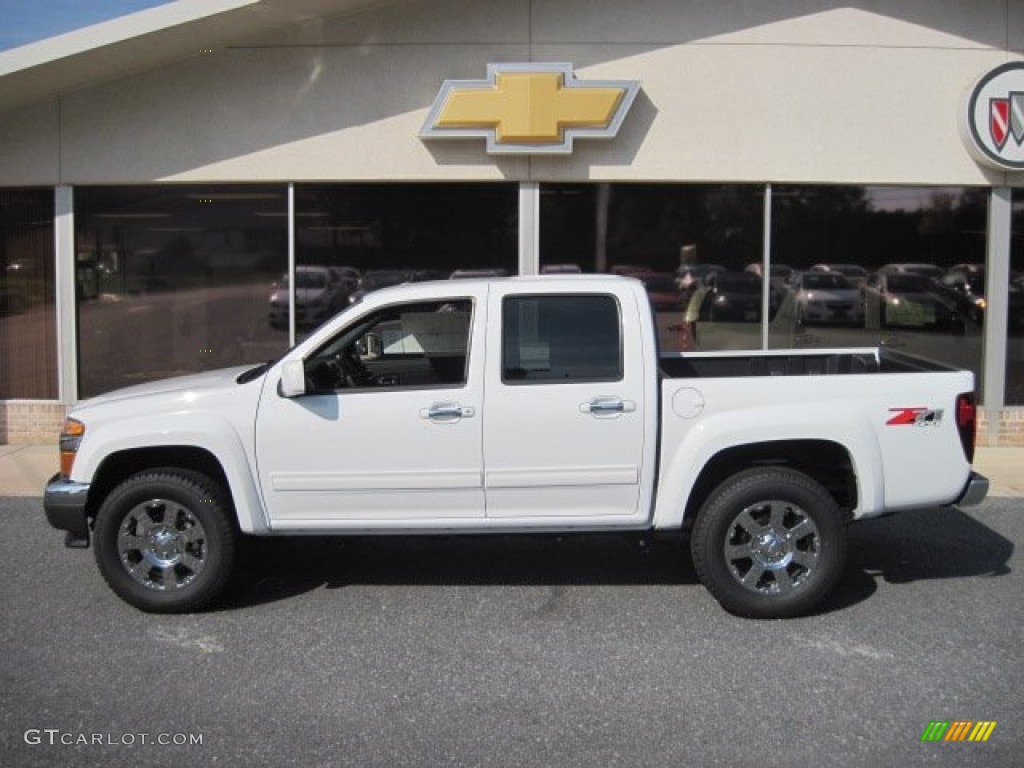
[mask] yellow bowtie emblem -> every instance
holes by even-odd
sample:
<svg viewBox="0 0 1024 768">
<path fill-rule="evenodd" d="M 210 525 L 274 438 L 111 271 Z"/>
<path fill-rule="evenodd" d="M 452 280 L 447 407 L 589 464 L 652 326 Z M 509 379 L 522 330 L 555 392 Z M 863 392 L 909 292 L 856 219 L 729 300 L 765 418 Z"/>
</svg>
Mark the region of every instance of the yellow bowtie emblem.
<svg viewBox="0 0 1024 768">
<path fill-rule="evenodd" d="M 486 80 L 448 80 L 443 85 L 420 134 L 424 138 L 452 138 L 485 137 L 488 153 L 570 153 L 575 138 L 611 138 L 615 136 L 639 89 L 639 83 L 632 81 L 580 81 L 575 78 L 570 64 L 489 64 Z"/>
</svg>

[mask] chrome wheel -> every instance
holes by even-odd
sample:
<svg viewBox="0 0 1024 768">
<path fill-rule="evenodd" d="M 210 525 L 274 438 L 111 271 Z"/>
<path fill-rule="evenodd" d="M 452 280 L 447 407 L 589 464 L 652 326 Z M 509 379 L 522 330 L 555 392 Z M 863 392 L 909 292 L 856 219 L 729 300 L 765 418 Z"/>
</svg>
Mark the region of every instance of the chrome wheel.
<svg viewBox="0 0 1024 768">
<path fill-rule="evenodd" d="M 821 547 L 820 535 L 817 527 L 805 511 L 794 503 L 780 500 L 767 500 L 744 508 L 731 523 L 726 534 L 723 553 L 730 572 L 743 587 L 761 594 L 783 595 L 799 587 L 812 576 L 818 564 Z"/>
<path fill-rule="evenodd" d="M 125 516 L 118 530 L 117 549 L 119 560 L 135 582 L 150 589 L 161 590 L 174 590 L 186 587 L 205 569 L 207 554 L 207 536 L 203 525 L 189 509 L 177 503 L 163 499 L 154 499 L 134 506 Z"/>
<path fill-rule="evenodd" d="M 847 544 L 846 524 L 837 502 L 823 486 L 803 473 L 787 467 L 755 467 L 739 472 L 723 481 L 708 497 L 697 516 L 691 536 L 691 552 L 698 577 L 726 610 L 741 616 L 756 618 L 784 618 L 805 614 L 819 605 L 839 580 L 845 567 Z"/>
<path fill-rule="evenodd" d="M 231 518 L 233 511 L 230 498 L 220 484 L 208 476 L 192 470 L 179 468 L 154 468 L 130 476 L 113 489 L 101 503 L 94 525 L 95 556 L 101 573 L 113 591 L 129 603 L 145 611 L 165 613 L 180 613 L 199 610 L 213 602 L 226 588 L 234 563 L 238 532 Z"/>
</svg>

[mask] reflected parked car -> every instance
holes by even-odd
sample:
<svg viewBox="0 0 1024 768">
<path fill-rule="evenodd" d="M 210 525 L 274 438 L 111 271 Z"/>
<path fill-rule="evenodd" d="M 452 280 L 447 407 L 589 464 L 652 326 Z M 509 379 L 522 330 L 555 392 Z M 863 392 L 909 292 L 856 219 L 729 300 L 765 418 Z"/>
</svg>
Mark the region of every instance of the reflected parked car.
<svg viewBox="0 0 1024 768">
<path fill-rule="evenodd" d="M 349 303 L 353 304 L 358 302 L 367 294 L 383 288 L 414 281 L 414 274 L 411 270 L 401 269 L 392 269 L 388 270 L 369 270 L 360 277 L 358 287 L 349 297 Z"/>
<path fill-rule="evenodd" d="M 984 264 L 961 264 L 953 267 L 938 282 L 945 295 L 952 299 L 962 314 L 979 325 L 983 324 L 984 316 L 987 303 L 985 296 L 985 277 Z"/>
<path fill-rule="evenodd" d="M 894 327 L 947 330 L 961 333 L 964 329 L 963 317 L 957 310 L 954 302 L 943 295 L 937 283 L 927 276 L 913 272 L 888 272 L 880 270 L 870 277 L 864 288 L 865 312 L 869 324 L 876 320 L 881 328 Z"/>
<path fill-rule="evenodd" d="M 934 280 L 940 280 L 944 274 L 943 270 L 934 264 L 920 263 L 892 263 L 884 266 L 877 271 L 888 274 L 916 274 L 925 276 Z"/>
<path fill-rule="evenodd" d="M 348 295 L 358 289 L 360 277 L 360 270 L 351 267 L 337 266 L 328 267 L 339 281 L 340 289 Z"/>
<path fill-rule="evenodd" d="M 758 322 L 761 317 L 762 291 L 762 280 L 751 272 L 716 272 L 707 277 L 706 286 L 694 295 L 695 300 L 700 294 L 699 319 L 703 321 L 748 322 Z"/>
<path fill-rule="evenodd" d="M 675 276 L 676 283 L 679 289 L 684 292 L 692 292 L 704 286 L 705 279 L 713 273 L 727 271 L 724 266 L 713 264 L 683 264 L 676 269 Z"/>
<path fill-rule="evenodd" d="M 684 295 L 677 286 L 675 276 L 670 273 L 653 273 L 639 277 L 645 288 L 652 306 L 657 311 L 682 311 L 684 304 Z"/>
<path fill-rule="evenodd" d="M 296 267 L 296 278 L 295 289 L 296 303 L 295 312 L 296 324 L 301 327 L 309 327 L 318 325 L 332 316 L 343 306 L 346 295 L 343 290 L 341 277 L 328 267 L 306 265 Z M 269 322 L 272 327 L 283 328 L 288 327 L 289 317 L 289 279 L 286 274 L 280 283 L 276 284 L 270 296 Z"/>
<path fill-rule="evenodd" d="M 953 266 L 938 283 L 946 296 L 952 300 L 963 315 L 982 326 L 988 305 L 986 297 L 986 276 L 984 263 L 966 263 Z M 1024 286 L 1011 279 L 1008 288 L 1008 326 L 1012 329 L 1024 329 Z"/>
<path fill-rule="evenodd" d="M 819 263 L 812 266 L 808 271 L 813 272 L 838 273 L 847 279 L 852 286 L 859 289 L 866 283 L 870 273 L 864 267 L 854 264 Z"/>
<path fill-rule="evenodd" d="M 777 280 L 785 282 L 792 279 L 795 271 L 793 267 L 783 264 L 773 264 L 770 267 L 770 279 L 773 281 Z M 748 264 L 744 269 L 744 271 L 759 277 L 763 277 L 763 266 L 760 262 Z"/>
<path fill-rule="evenodd" d="M 848 281 L 846 277 L 837 271 L 809 271 L 794 277 L 793 289 L 796 297 L 796 318 L 798 325 L 811 324 L 843 323 L 864 324 L 864 300 L 861 291 Z"/>
</svg>

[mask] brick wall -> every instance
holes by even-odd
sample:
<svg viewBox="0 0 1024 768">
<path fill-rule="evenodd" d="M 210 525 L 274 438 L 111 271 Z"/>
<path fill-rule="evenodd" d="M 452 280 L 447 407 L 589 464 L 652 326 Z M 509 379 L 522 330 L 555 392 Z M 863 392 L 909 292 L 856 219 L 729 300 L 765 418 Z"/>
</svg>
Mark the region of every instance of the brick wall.
<svg viewBox="0 0 1024 768">
<path fill-rule="evenodd" d="M 1024 408 L 1014 407 L 987 413 L 984 408 L 979 408 L 978 445 L 998 447 L 1024 447 Z"/>
<path fill-rule="evenodd" d="M 67 410 L 64 405 L 50 401 L 20 401 L 0 401 L 0 444 L 55 443 Z M 984 446 L 1024 447 L 1024 408 L 1016 407 L 999 410 L 990 415 L 984 408 L 979 408 L 979 421 L 976 444 Z M 995 423 L 990 418 L 997 418 Z M 990 426 L 995 428 L 990 433 Z"/>
<path fill-rule="evenodd" d="M 56 443 L 66 412 L 66 406 L 52 401 L 19 401 L 0 401 L 0 444 L 25 444 Z"/>
</svg>

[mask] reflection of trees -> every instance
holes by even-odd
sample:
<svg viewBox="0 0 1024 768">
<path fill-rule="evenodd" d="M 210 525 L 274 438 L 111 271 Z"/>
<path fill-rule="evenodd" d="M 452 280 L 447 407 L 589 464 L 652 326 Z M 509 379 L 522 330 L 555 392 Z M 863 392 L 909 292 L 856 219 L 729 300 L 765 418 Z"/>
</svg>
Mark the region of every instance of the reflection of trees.
<svg viewBox="0 0 1024 768">
<path fill-rule="evenodd" d="M 300 262 L 374 269 L 442 269 L 494 267 L 514 270 L 518 237 L 518 192 L 514 185 L 452 184 L 376 184 L 313 186 L 300 189 L 298 209 L 299 227 L 297 234 Z"/>
<path fill-rule="evenodd" d="M 889 209 L 872 205 L 872 188 L 851 186 L 793 187 L 782 186 L 773 191 L 772 237 L 773 261 L 803 268 L 818 262 L 851 262 L 871 269 L 893 262 L 925 262 L 947 267 L 959 262 L 984 261 L 986 190 L 973 188 L 905 189 L 906 208 Z"/>
<path fill-rule="evenodd" d="M 639 185 L 617 185 L 612 188 L 609 219 L 608 258 L 610 263 L 644 263 L 660 270 L 672 270 L 679 265 L 680 247 L 695 244 L 700 262 L 724 264 L 738 268 L 747 263 L 759 260 L 762 238 L 762 210 L 763 190 L 760 186 L 740 185 L 692 185 L 643 184 Z"/>
</svg>

